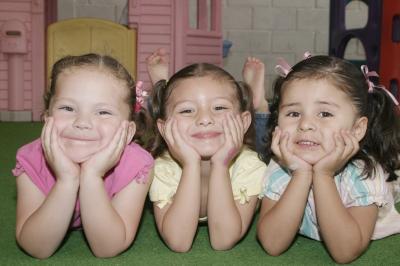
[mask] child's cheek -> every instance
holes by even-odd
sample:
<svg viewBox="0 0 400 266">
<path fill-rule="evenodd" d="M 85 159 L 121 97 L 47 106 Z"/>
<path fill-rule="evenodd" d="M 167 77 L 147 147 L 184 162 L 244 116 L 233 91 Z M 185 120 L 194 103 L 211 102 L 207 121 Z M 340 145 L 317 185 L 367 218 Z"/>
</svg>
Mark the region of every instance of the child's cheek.
<svg viewBox="0 0 400 266">
<path fill-rule="evenodd" d="M 56 131 L 60 134 L 61 133 L 65 123 L 63 120 L 56 117 L 53 117 L 54 121 L 53 119 L 54 122 L 53 127 L 58 130 Z"/>
</svg>

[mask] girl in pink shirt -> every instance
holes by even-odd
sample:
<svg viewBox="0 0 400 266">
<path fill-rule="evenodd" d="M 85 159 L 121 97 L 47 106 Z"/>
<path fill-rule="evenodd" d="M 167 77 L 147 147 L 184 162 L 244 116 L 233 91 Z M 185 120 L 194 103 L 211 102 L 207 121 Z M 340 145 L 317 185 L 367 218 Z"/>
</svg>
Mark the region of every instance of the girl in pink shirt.
<svg viewBox="0 0 400 266">
<path fill-rule="evenodd" d="M 52 255 L 59 246 L 70 228 L 82 227 L 90 248 L 96 257 L 113 257 L 128 248 L 135 237 L 149 186 L 153 159 L 150 154 L 138 145 L 144 125 L 144 113 L 139 103 L 142 99 L 139 91 L 130 75 L 123 66 L 111 57 L 92 54 L 79 56 L 68 56 L 55 63 L 52 71 L 50 88 L 45 95 L 45 123 L 40 138 L 20 148 L 17 153 L 17 163 L 13 172 L 16 177 L 18 195 L 17 200 L 16 237 L 18 244 L 29 254 L 38 258 L 46 258 Z"/>
</svg>

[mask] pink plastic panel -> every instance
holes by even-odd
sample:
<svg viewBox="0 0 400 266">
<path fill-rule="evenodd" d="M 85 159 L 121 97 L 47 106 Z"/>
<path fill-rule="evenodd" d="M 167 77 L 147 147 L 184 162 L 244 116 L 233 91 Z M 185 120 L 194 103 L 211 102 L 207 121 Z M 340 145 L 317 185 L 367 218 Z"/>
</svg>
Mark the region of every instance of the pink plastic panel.
<svg viewBox="0 0 400 266">
<path fill-rule="evenodd" d="M 128 19 L 130 28 L 137 28 L 138 36 L 138 60 L 137 64 L 138 75 L 138 79 L 144 81 L 146 87 L 150 86 L 145 59 L 154 51 L 158 48 L 163 47 L 169 52 L 170 58 L 170 74 L 189 64 L 197 62 L 207 62 L 222 65 L 222 59 L 221 0 L 210 0 L 208 5 L 206 0 L 198 0 L 196 21 L 197 29 L 190 28 L 189 7 L 189 1 L 185 0 L 129 0 L 129 17 Z"/>
</svg>

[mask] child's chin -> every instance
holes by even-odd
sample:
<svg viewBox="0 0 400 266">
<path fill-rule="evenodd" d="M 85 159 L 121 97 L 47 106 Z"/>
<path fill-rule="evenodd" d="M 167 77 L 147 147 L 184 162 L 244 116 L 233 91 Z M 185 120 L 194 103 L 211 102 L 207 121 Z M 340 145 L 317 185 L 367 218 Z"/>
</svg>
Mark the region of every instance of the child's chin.
<svg viewBox="0 0 400 266">
<path fill-rule="evenodd" d="M 298 157 L 307 163 L 311 165 L 313 165 L 317 163 L 322 157 L 318 157 L 314 155 L 315 156 L 308 156 L 305 154 L 301 154 L 303 155 L 297 155 Z"/>
<path fill-rule="evenodd" d="M 67 154 L 68 158 L 69 157 L 71 161 L 75 163 L 80 164 L 88 160 L 92 155 L 93 154 Z"/>
<path fill-rule="evenodd" d="M 203 149 L 201 150 L 197 150 L 197 151 L 201 157 L 202 160 L 210 160 L 211 158 L 217 151 L 216 149 Z"/>
</svg>

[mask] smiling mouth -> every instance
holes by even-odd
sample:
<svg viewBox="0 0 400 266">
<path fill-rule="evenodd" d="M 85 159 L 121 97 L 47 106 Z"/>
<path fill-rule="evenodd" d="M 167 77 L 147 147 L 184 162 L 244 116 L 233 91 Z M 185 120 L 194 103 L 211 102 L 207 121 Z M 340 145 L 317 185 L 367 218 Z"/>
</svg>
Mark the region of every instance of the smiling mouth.
<svg viewBox="0 0 400 266">
<path fill-rule="evenodd" d="M 83 137 L 62 137 L 65 139 L 69 141 L 78 142 L 92 142 L 97 141 L 96 139 Z"/>
<path fill-rule="evenodd" d="M 202 133 L 198 133 L 191 135 L 193 138 L 202 139 L 206 139 L 215 138 L 221 135 L 221 133 L 217 132 L 206 132 Z"/>
<path fill-rule="evenodd" d="M 296 144 L 302 147 L 309 148 L 319 147 L 318 146 L 320 145 L 317 143 L 312 141 L 300 140 L 302 141 L 297 141 Z"/>
</svg>

